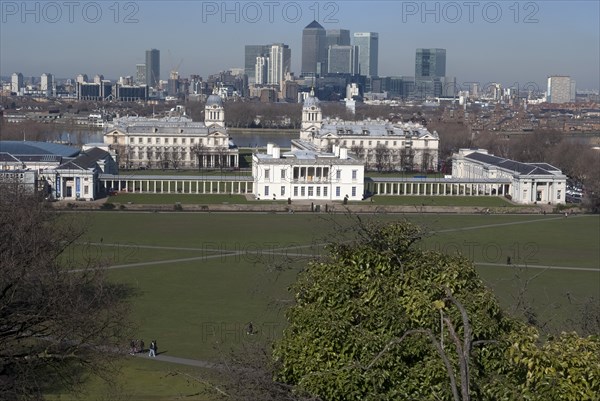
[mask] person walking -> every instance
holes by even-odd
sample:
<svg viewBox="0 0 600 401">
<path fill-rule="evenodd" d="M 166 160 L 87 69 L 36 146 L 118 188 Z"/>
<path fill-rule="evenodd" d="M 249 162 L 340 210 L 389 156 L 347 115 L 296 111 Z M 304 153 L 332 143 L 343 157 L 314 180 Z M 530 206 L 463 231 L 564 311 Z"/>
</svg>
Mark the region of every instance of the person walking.
<svg viewBox="0 0 600 401">
<path fill-rule="evenodd" d="M 156 357 L 156 342 L 157 341 L 153 340 L 150 345 L 149 352 L 149 357 Z"/>
<path fill-rule="evenodd" d="M 143 340 L 144 339 L 140 339 L 139 341 L 140 345 L 139 352 L 141 353 L 145 352 L 145 344 Z"/>
</svg>

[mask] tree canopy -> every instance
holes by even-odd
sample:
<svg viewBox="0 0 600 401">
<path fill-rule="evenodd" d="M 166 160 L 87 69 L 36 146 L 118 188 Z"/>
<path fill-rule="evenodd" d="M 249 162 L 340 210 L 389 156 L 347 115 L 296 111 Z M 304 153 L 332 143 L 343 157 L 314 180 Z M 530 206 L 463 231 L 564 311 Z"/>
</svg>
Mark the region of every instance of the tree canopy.
<svg viewBox="0 0 600 401">
<path fill-rule="evenodd" d="M 418 227 L 406 222 L 360 225 L 358 239 L 331 245 L 329 259 L 311 263 L 292 288 L 296 303 L 288 311 L 289 326 L 275 347 L 274 355 L 280 366 L 277 379 L 293 385 L 324 400 L 513 400 L 518 399 L 537 400 L 560 399 L 580 400 L 593 398 L 600 390 L 599 342 L 597 337 L 581 338 L 572 333 L 541 343 L 536 330 L 505 314 L 498 302 L 477 275 L 471 262 L 464 258 L 421 249 L 417 245 L 422 233 Z"/>
<path fill-rule="evenodd" d="M 2 185 L 0 189 L 0 336 L 0 400 L 40 399 L 45 391 L 65 389 L 76 384 L 84 374 L 106 372 L 107 363 L 114 359 L 129 327 L 127 319 L 129 288 L 107 282 L 104 270 L 85 257 L 75 259 L 65 257 L 64 251 L 80 238 L 83 232 L 82 227 L 72 216 L 58 215 L 36 196 Z"/>
</svg>

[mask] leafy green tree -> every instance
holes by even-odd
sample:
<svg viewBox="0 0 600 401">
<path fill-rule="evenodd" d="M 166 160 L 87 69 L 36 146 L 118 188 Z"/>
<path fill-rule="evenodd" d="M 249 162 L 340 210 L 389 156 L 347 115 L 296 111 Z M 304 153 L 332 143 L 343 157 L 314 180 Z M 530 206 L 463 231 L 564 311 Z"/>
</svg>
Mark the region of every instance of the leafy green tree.
<svg viewBox="0 0 600 401">
<path fill-rule="evenodd" d="M 477 275 L 471 262 L 462 257 L 419 249 L 416 244 L 423 234 L 419 228 L 409 223 L 400 222 L 386 225 L 374 224 L 360 224 L 355 240 L 332 244 L 329 259 L 311 263 L 292 288 L 296 302 L 288 311 L 289 326 L 275 347 L 274 356 L 280 368 L 276 379 L 296 386 L 301 390 L 326 400 L 527 400 L 558 399 L 560 386 L 547 386 L 540 382 L 524 380 L 530 375 L 542 374 L 545 364 L 552 365 L 559 357 L 550 350 L 560 351 L 560 346 L 550 344 L 538 349 L 536 330 L 504 314 L 496 300 Z M 599 387 L 592 379 L 600 375 L 577 373 L 578 389 L 570 391 L 580 394 L 588 394 Z M 580 347 L 592 351 L 599 345 L 596 339 L 571 340 L 573 348 Z M 591 355 L 577 369 L 597 371 Z M 538 388 L 548 389 L 544 397 L 534 398 Z M 556 373 L 556 380 L 570 380 Z M 523 343 L 529 344 L 527 348 L 518 348 Z"/>
</svg>

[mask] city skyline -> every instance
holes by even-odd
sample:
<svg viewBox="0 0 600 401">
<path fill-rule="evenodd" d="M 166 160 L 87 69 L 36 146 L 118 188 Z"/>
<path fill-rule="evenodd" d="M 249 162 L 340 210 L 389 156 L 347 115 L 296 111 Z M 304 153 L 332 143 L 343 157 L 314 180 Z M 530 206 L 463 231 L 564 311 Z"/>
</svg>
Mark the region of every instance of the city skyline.
<svg viewBox="0 0 600 401">
<path fill-rule="evenodd" d="M 544 92 L 547 76 L 568 75 L 577 81 L 577 89 L 598 89 L 600 61 L 599 3 L 590 1 L 519 2 L 515 3 L 471 2 L 478 5 L 470 8 L 459 2 L 429 2 L 424 10 L 421 2 L 369 2 L 369 13 L 364 13 L 364 3 L 358 1 L 309 3 L 299 2 L 279 2 L 280 9 L 269 10 L 266 2 L 229 2 L 224 10 L 219 2 L 173 1 L 116 2 L 120 6 L 109 9 L 109 3 L 100 3 L 100 13 L 93 14 L 92 3 L 78 3 L 81 7 L 71 10 L 31 5 L 29 10 L 21 10 L 21 2 L 2 2 L 0 33 L 0 75 L 8 77 L 14 72 L 21 72 L 26 79 L 48 72 L 59 78 L 73 78 L 82 72 L 90 76 L 101 74 L 110 79 L 136 74 L 136 64 L 143 64 L 146 50 L 154 48 L 161 51 L 161 70 L 169 71 L 178 64 L 180 76 L 195 74 L 204 76 L 235 67 L 244 68 L 244 46 L 259 43 L 287 43 L 292 51 L 291 69 L 297 76 L 301 73 L 302 29 L 314 19 L 326 29 L 347 29 L 351 32 L 379 32 L 379 76 L 413 76 L 416 48 L 443 48 L 447 50 L 447 75 L 456 77 L 459 85 L 471 81 L 482 83 L 495 82 L 523 87 L 532 81 Z M 182 10 L 175 19 L 170 17 L 174 10 Z"/>
</svg>

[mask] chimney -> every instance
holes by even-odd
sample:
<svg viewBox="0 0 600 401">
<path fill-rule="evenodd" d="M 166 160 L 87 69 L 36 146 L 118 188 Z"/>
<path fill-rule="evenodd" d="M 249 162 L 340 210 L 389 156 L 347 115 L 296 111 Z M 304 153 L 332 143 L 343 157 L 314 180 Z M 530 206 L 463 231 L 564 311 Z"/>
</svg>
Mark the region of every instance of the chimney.
<svg viewBox="0 0 600 401">
<path fill-rule="evenodd" d="M 341 147 L 339 150 L 339 158 L 342 159 L 348 159 L 348 149 L 344 147 Z"/>
<path fill-rule="evenodd" d="M 272 158 L 275 159 L 279 159 L 280 157 L 280 150 L 279 146 L 273 146 L 272 151 Z"/>
<path fill-rule="evenodd" d="M 272 155 L 273 151 L 274 144 L 272 143 L 268 143 L 267 146 L 267 155 Z"/>
</svg>

